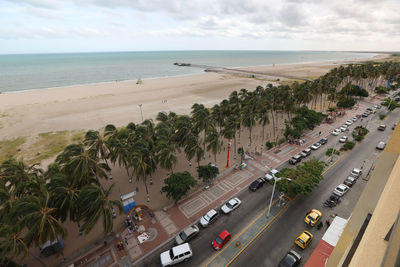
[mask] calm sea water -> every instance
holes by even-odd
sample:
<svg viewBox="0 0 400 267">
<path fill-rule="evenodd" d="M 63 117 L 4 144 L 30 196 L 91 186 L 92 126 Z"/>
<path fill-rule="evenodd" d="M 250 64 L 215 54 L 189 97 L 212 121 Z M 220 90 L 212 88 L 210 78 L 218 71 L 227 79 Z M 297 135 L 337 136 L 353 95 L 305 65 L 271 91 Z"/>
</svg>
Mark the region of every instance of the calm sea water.
<svg viewBox="0 0 400 267">
<path fill-rule="evenodd" d="M 172 64 L 176 62 L 189 62 L 193 64 L 201 64 L 222 67 L 238 67 L 277 64 L 309 62 L 331 60 L 355 59 L 371 57 L 375 55 L 366 53 L 290 51 L 161 51 L 157 52 L 126 52 L 104 53 L 81 53 L 47 54 L 11 55 L 0 55 L 0 92 L 6 92 L 66 86 L 123 80 L 135 80 L 139 78 L 149 78 L 184 75 L 202 73 L 204 69 L 189 67 L 179 67 Z"/>
</svg>

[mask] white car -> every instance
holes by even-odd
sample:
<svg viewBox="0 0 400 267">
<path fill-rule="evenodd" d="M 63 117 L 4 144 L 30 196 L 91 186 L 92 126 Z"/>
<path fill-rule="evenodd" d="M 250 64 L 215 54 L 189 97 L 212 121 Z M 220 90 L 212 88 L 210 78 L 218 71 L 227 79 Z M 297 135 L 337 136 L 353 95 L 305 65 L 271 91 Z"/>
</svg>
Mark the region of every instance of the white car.
<svg viewBox="0 0 400 267">
<path fill-rule="evenodd" d="M 345 124 L 349 126 L 354 123 L 353 122 L 352 120 L 351 120 L 347 120 Z"/>
<path fill-rule="evenodd" d="M 355 122 L 359 119 L 357 117 L 353 117 L 352 120 L 354 122 Z"/>
<path fill-rule="evenodd" d="M 208 213 L 201 217 L 200 222 L 200 223 L 202 227 L 206 227 L 210 224 L 215 221 L 218 216 L 218 213 L 213 209 L 211 209 Z"/>
<path fill-rule="evenodd" d="M 343 184 L 341 184 L 335 188 L 333 192 L 336 195 L 340 197 L 344 196 L 348 191 L 350 188 L 347 186 Z"/>
<path fill-rule="evenodd" d="M 317 142 L 318 143 L 314 143 L 310 148 L 313 150 L 316 150 L 320 148 L 321 146 L 321 144 Z"/>
<path fill-rule="evenodd" d="M 269 171 L 270 172 L 266 174 L 264 178 L 269 182 L 269 181 L 273 180 L 273 175 L 277 176 L 276 175 L 279 171 L 275 169 L 272 169 Z"/>
<path fill-rule="evenodd" d="M 386 145 L 385 142 L 381 141 L 381 143 L 380 141 L 376 147 L 377 149 L 382 150 L 384 149 Z"/>
<path fill-rule="evenodd" d="M 241 202 L 237 197 L 230 199 L 226 204 L 224 204 L 221 208 L 221 209 L 224 214 L 228 214 L 235 209 L 240 206 Z"/>
<path fill-rule="evenodd" d="M 348 139 L 348 137 L 346 136 L 342 136 L 339 140 L 340 143 L 345 143 Z"/>
<path fill-rule="evenodd" d="M 345 125 L 344 125 L 340 127 L 341 132 L 345 132 L 347 130 L 347 126 Z M 346 126 L 346 127 L 345 128 L 345 126 Z"/>
<path fill-rule="evenodd" d="M 350 175 L 355 178 L 358 178 L 362 173 L 362 171 L 360 169 L 356 168 L 355 168 L 351 171 Z"/>
<path fill-rule="evenodd" d="M 160 259 L 162 267 L 163 266 L 170 266 L 187 260 L 193 256 L 192 251 L 190 246 L 189 243 L 184 243 L 184 244 L 176 246 L 167 251 L 164 252 L 160 254 Z"/>
<path fill-rule="evenodd" d="M 331 135 L 338 136 L 341 132 L 341 130 L 340 129 L 336 129 L 330 133 L 333 134 Z"/>
</svg>

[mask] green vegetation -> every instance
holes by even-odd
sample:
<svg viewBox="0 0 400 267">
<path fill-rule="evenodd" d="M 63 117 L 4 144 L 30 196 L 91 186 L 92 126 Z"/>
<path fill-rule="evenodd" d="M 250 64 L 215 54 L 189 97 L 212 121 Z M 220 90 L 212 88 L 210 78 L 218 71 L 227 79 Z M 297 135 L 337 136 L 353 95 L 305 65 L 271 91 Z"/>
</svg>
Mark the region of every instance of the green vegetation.
<svg viewBox="0 0 400 267">
<path fill-rule="evenodd" d="M 42 160 L 50 158 L 57 155 L 58 153 L 62 152 L 69 142 L 69 132 L 65 131 L 61 131 L 57 132 L 40 133 L 37 140 L 33 144 L 29 146 L 29 150 L 25 153 L 28 159 L 27 162 L 31 164 L 40 163 Z M 31 150 L 34 154 L 30 154 Z"/>
<path fill-rule="evenodd" d="M 399 103 L 393 99 L 389 98 L 387 98 L 383 101 L 382 105 L 386 107 L 389 111 L 393 111 L 395 109 L 400 107 L 400 103 Z"/>
<path fill-rule="evenodd" d="M 376 93 L 381 95 L 389 93 L 389 92 L 391 89 L 392 88 L 382 87 L 376 87 L 375 90 Z"/>
<path fill-rule="evenodd" d="M 353 149 L 353 148 L 355 145 L 355 143 L 351 141 L 346 141 L 342 147 L 341 146 L 340 151 L 345 151 Z"/>
<path fill-rule="evenodd" d="M 19 137 L 10 140 L 6 140 L 0 141 L 0 161 L 2 162 L 7 159 L 16 156 L 20 150 L 20 148 L 26 141 L 26 137 Z"/>
<path fill-rule="evenodd" d="M 265 144 L 268 149 L 272 149 L 274 146 L 275 145 L 274 142 L 267 141 L 266 144 Z"/>
<path fill-rule="evenodd" d="M 172 199 L 176 202 L 177 202 L 189 192 L 191 188 L 195 186 L 197 183 L 195 179 L 193 178 L 189 172 L 186 171 L 182 173 L 177 173 L 173 174 L 169 177 L 164 180 L 165 185 L 162 189 L 162 193 L 163 192 L 167 193 L 167 198 Z"/>
<path fill-rule="evenodd" d="M 291 181 L 286 180 L 282 180 L 277 183 L 278 190 L 289 194 L 290 195 L 295 195 L 299 194 L 303 195 L 307 195 L 312 192 L 313 189 L 317 187 L 319 183 L 323 178 L 322 173 L 326 165 L 323 161 L 319 161 L 314 158 L 300 165 L 295 168 L 285 168 L 280 171 L 278 175 L 280 177 L 290 178 Z"/>
<path fill-rule="evenodd" d="M 353 130 L 352 135 L 355 141 L 361 142 L 364 138 L 369 132 L 369 130 L 364 127 L 360 126 L 358 126 Z"/>
<path fill-rule="evenodd" d="M 217 167 L 210 164 L 206 165 L 200 166 L 197 167 L 198 176 L 204 181 L 202 182 L 208 182 L 216 178 L 219 173 L 219 169 Z"/>
<path fill-rule="evenodd" d="M 332 148 L 328 148 L 326 152 L 326 156 L 332 156 L 332 154 L 337 155 L 341 154 L 339 153 L 341 152 L 337 150 Z"/>
<path fill-rule="evenodd" d="M 384 120 L 386 118 L 386 114 L 380 114 L 379 117 L 380 120 Z"/>
<path fill-rule="evenodd" d="M 319 113 L 309 109 L 305 106 L 301 106 L 303 107 L 297 109 L 295 117 L 289 122 L 285 121 L 286 129 L 284 134 L 287 139 L 294 138 L 296 139 L 301 137 L 306 129 L 314 129 L 315 126 L 320 124 L 325 116 L 321 113 Z"/>
</svg>

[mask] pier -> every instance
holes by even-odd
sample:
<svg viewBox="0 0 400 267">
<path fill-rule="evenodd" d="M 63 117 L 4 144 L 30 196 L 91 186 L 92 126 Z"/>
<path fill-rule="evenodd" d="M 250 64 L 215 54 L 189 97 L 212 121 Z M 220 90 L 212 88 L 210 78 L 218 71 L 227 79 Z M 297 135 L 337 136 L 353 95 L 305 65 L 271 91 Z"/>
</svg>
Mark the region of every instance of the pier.
<svg viewBox="0 0 400 267">
<path fill-rule="evenodd" d="M 284 74 L 279 74 L 271 72 L 261 72 L 230 68 L 212 66 L 199 64 L 195 64 L 182 62 L 176 62 L 172 64 L 174 65 L 184 67 L 191 67 L 200 68 L 204 69 L 205 72 L 212 72 L 242 76 L 250 78 L 261 79 L 275 79 L 276 77 L 280 77 L 288 79 L 292 79 L 308 81 L 313 81 L 310 79 Z"/>
</svg>

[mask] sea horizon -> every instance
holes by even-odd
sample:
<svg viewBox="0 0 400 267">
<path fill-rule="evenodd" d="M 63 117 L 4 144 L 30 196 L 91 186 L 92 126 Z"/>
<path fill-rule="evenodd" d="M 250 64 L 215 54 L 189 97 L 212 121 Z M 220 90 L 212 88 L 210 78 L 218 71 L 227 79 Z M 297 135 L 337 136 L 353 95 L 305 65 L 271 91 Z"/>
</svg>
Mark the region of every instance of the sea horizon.
<svg viewBox="0 0 400 267">
<path fill-rule="evenodd" d="M 204 69 L 195 67 L 182 67 L 173 65 L 174 62 L 181 62 L 219 67 L 237 68 L 287 64 L 295 64 L 341 60 L 355 60 L 373 57 L 381 53 L 360 52 L 291 50 L 187 50 L 185 51 L 146 51 L 124 52 L 90 52 L 68 53 L 22 54 L 16 54 L 0 55 L 0 92 L 6 93 L 46 89 L 122 81 L 133 81 L 139 79 L 151 79 L 191 75 L 204 73 Z"/>
</svg>

